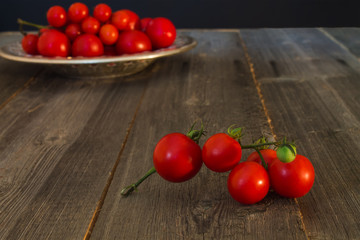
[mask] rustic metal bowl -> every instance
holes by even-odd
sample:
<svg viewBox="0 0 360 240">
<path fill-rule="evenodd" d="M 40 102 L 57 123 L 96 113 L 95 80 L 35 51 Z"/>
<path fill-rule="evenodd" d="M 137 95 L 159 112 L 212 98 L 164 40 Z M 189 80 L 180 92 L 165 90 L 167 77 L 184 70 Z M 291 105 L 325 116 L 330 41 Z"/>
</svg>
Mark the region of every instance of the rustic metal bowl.
<svg viewBox="0 0 360 240">
<path fill-rule="evenodd" d="M 170 47 L 157 50 L 144 52 L 136 54 L 132 54 L 117 56 L 106 56 L 86 58 L 84 57 L 69 57 L 65 58 L 61 57 L 50 58 L 39 55 L 34 56 L 25 53 L 22 48 L 20 42 L 15 42 L 5 45 L 0 48 L 0 56 L 6 59 L 15 61 L 46 65 L 54 71 L 65 76 L 79 78 L 105 78 L 131 75 L 142 71 L 157 59 L 163 57 L 172 55 L 184 52 L 194 48 L 197 44 L 196 40 L 188 36 L 182 35 L 178 35 L 174 43 Z"/>
</svg>

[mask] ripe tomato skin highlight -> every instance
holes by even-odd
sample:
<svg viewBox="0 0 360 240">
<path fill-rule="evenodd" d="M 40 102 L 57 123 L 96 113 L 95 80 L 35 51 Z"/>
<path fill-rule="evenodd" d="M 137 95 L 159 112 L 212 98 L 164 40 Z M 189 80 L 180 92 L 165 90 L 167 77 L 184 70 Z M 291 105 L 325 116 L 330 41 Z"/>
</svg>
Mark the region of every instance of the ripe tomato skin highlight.
<svg viewBox="0 0 360 240">
<path fill-rule="evenodd" d="M 259 150 L 262 155 L 264 159 L 264 160 L 268 166 L 272 164 L 272 163 L 277 157 L 276 151 L 272 149 L 262 149 L 260 150 Z M 259 155 L 256 151 L 253 151 L 248 157 L 246 161 L 249 161 L 256 162 L 262 165 L 262 162 Z"/>
<path fill-rule="evenodd" d="M 183 182 L 188 180 L 194 177 L 200 170 L 202 166 L 201 149 L 197 143 L 196 143 L 186 135 L 179 133 L 172 133 L 163 137 L 157 144 L 153 153 L 153 163 L 156 170 L 159 175 L 166 180 L 172 182 Z"/>
<path fill-rule="evenodd" d="M 150 40 L 146 34 L 138 30 L 133 30 L 131 31 L 124 31 L 119 34 L 117 43 L 116 44 L 116 50 L 119 55 L 124 54 L 130 54 L 143 52 L 152 50 L 152 46 Z"/>
<path fill-rule="evenodd" d="M 111 23 L 117 27 L 120 31 L 129 30 L 140 30 L 140 19 L 138 15 L 134 12 L 130 10 L 126 9 L 121 9 L 123 10 L 119 10 L 113 13 L 111 19 Z"/>
<path fill-rule="evenodd" d="M 226 172 L 232 169 L 240 162 L 242 154 L 242 150 L 240 144 L 236 140 L 232 138 L 228 135 L 224 133 L 217 133 L 209 138 L 205 143 L 202 149 L 202 157 L 205 165 L 211 170 L 217 172 Z"/>
<path fill-rule="evenodd" d="M 74 41 L 79 35 L 81 35 L 82 31 L 81 33 L 81 26 L 79 24 L 75 23 L 70 23 L 70 24 L 66 26 L 65 31 L 65 33 L 70 40 L 70 41 Z"/>
<path fill-rule="evenodd" d="M 227 181 L 228 190 L 233 199 L 243 204 L 247 204 L 247 205 L 256 203 L 262 200 L 267 194 L 269 190 L 269 177 L 267 172 L 264 167 L 259 164 L 255 162 L 242 162 L 235 167 L 230 173 L 228 177 L 228 183 Z"/>
<path fill-rule="evenodd" d="M 111 24 L 105 24 L 100 28 L 99 35 L 99 36 L 102 42 L 106 45 L 111 45 L 116 43 L 118 39 L 119 33 L 118 29 L 113 25 Z"/>
<path fill-rule="evenodd" d="M 168 47 L 172 45 L 176 38 L 176 29 L 174 25 L 169 19 L 162 17 L 158 17 L 153 19 L 147 24 L 146 30 L 146 34 L 150 37 L 153 47 L 154 48 L 156 49 Z"/>
<path fill-rule="evenodd" d="M 89 11 L 88 7 L 85 4 L 78 2 L 71 4 L 69 8 L 68 9 L 68 16 L 69 20 L 73 23 L 79 23 L 87 17 L 89 16 Z"/>
<path fill-rule="evenodd" d="M 38 54 L 37 46 L 38 38 L 39 38 L 38 35 L 32 34 L 26 34 L 28 35 L 24 36 L 21 43 L 22 43 L 22 47 L 24 51 L 28 54 L 34 55 Z"/>
<path fill-rule="evenodd" d="M 308 193 L 312 187 L 314 182 L 315 176 L 315 171 L 313 166 L 311 162 L 305 157 L 301 155 L 297 154 L 295 159 L 291 162 L 287 163 L 281 162 L 277 157 L 269 167 L 268 170 L 272 187 L 278 194 L 284 197 L 292 198 L 296 198 L 301 197 Z"/>
<path fill-rule="evenodd" d="M 96 18 L 89 16 L 90 17 L 86 17 L 81 23 L 81 28 L 82 32 L 87 33 L 93 34 L 97 34 L 99 32 L 100 28 L 100 23 Z"/>
<path fill-rule="evenodd" d="M 101 22 L 104 23 L 110 19 L 112 12 L 112 11 L 111 7 L 106 4 L 102 3 L 96 5 L 93 12 L 93 16 Z"/>
<path fill-rule="evenodd" d="M 78 56 L 89 57 L 93 57 L 100 56 L 104 54 L 104 47 L 100 39 L 95 35 L 86 33 L 79 36 L 75 39 L 72 45 L 72 56 L 76 57 Z"/>
<path fill-rule="evenodd" d="M 55 27 L 60 27 L 64 26 L 67 22 L 67 15 L 66 11 L 63 7 L 59 6 L 56 5 L 49 8 L 46 15 L 48 23 L 52 26 Z"/>
<path fill-rule="evenodd" d="M 63 33 L 57 30 L 53 29 L 49 29 L 41 34 L 38 40 L 37 47 L 40 54 L 44 56 L 50 57 L 54 57 L 58 56 L 61 57 L 65 57 L 69 55 L 70 51 L 70 42 L 67 36 Z"/>
</svg>

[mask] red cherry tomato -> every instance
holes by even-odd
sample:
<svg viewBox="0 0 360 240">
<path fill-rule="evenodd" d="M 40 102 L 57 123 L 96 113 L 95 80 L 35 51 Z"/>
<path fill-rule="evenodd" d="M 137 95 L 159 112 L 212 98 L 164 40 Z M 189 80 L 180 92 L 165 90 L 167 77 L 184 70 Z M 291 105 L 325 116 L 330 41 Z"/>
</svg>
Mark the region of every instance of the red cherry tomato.
<svg viewBox="0 0 360 240">
<path fill-rule="evenodd" d="M 104 23 L 109 20 L 112 14 L 112 10 L 111 7 L 106 4 L 102 3 L 96 5 L 93 12 L 93 16 L 101 22 Z"/>
<path fill-rule="evenodd" d="M 100 28 L 100 23 L 96 18 L 89 16 L 90 17 L 86 17 L 81 23 L 81 28 L 82 32 L 92 34 L 97 34 L 99 32 Z"/>
<path fill-rule="evenodd" d="M 276 192 L 283 197 L 294 198 L 302 197 L 309 192 L 313 185 L 315 177 L 315 173 L 314 168 L 311 162 L 305 157 L 297 154 L 295 158 L 292 162 L 287 163 L 281 162 L 277 157 L 269 167 L 268 170 L 272 187 L 273 187 Z"/>
<path fill-rule="evenodd" d="M 140 21 L 140 27 L 143 32 L 145 32 L 148 24 L 152 19 L 153 18 L 147 17 L 146 18 L 142 18 Z"/>
<path fill-rule="evenodd" d="M 45 32 L 49 30 L 49 28 L 40 28 L 39 31 L 39 35 L 40 35 Z"/>
<path fill-rule="evenodd" d="M 228 171 L 232 169 L 240 162 L 242 154 L 242 150 L 240 144 L 236 140 L 232 138 L 228 135 L 224 133 L 219 133 L 210 137 L 205 143 L 202 149 L 202 157 L 205 164 L 210 170 L 217 172 L 224 172 Z"/>
<path fill-rule="evenodd" d="M 22 40 L 22 47 L 24 51 L 28 54 L 34 55 L 38 54 L 37 46 L 38 38 L 39 38 L 38 35 L 32 34 L 28 34 L 24 36 Z"/>
<path fill-rule="evenodd" d="M 157 144 L 154 151 L 153 156 L 153 160 L 154 166 L 157 172 L 160 176 L 166 180 L 173 182 L 181 182 L 189 180 L 197 174 L 201 168 L 203 163 L 201 157 L 201 149 L 198 144 L 197 144 L 187 136 L 183 134 L 179 133 L 172 133 L 163 137 Z"/>
<path fill-rule="evenodd" d="M 138 53 L 146 51 L 151 51 L 152 49 L 151 42 L 147 35 L 144 33 L 138 30 L 134 30 L 130 31 L 124 31 L 119 34 L 118 40 L 116 44 L 116 49 L 118 54 L 129 54 Z"/>
<path fill-rule="evenodd" d="M 140 30 L 140 19 L 138 15 L 134 12 L 130 10 L 124 9 L 123 10 L 119 10 L 113 13 L 111 19 L 111 23 L 117 27 L 120 31 L 127 30 Z"/>
<path fill-rule="evenodd" d="M 79 24 L 75 23 L 71 23 L 67 25 L 65 29 L 65 33 L 70 40 L 73 41 L 74 41 L 76 37 L 77 37 L 82 33 L 81 30 L 81 26 Z"/>
<path fill-rule="evenodd" d="M 67 22 L 67 15 L 66 11 L 63 7 L 59 6 L 53 6 L 49 8 L 46 15 L 48 23 L 52 26 L 55 27 L 60 27 L 64 26 Z"/>
<path fill-rule="evenodd" d="M 57 57 L 55 56 L 65 57 L 69 55 L 70 49 L 70 42 L 66 35 L 63 33 L 57 30 L 53 29 L 49 29 L 41 34 L 38 40 L 38 42 L 37 47 L 40 54 L 44 56 L 51 57 Z"/>
<path fill-rule="evenodd" d="M 267 172 L 264 167 L 257 163 L 253 162 L 242 162 L 235 167 L 230 173 L 229 175 L 227 184 L 230 195 L 237 201 L 243 204 L 253 204 L 258 202 L 262 200 L 267 194 L 269 190 L 269 177 Z"/>
<path fill-rule="evenodd" d="M 68 17 L 71 22 L 75 23 L 79 23 L 83 20 L 88 16 L 89 16 L 89 11 L 88 7 L 85 4 L 78 2 L 71 4 L 68 10 Z"/>
<path fill-rule="evenodd" d="M 118 29 L 113 25 L 111 24 L 106 24 L 101 27 L 99 32 L 99 36 L 102 42 L 106 45 L 112 45 L 116 43 L 118 39 L 119 33 Z"/>
<path fill-rule="evenodd" d="M 264 160 L 268 166 L 271 165 L 274 160 L 275 159 L 277 158 L 276 151 L 272 149 L 263 149 L 259 150 L 262 155 L 262 156 Z M 256 151 L 253 151 L 248 157 L 246 161 L 249 161 L 256 162 L 262 165 L 262 162 L 259 155 Z"/>
<path fill-rule="evenodd" d="M 155 18 L 149 22 L 146 29 L 146 33 L 149 37 L 155 49 L 168 47 L 172 45 L 175 40 L 176 36 L 176 29 L 174 25 L 169 19 L 162 17 L 157 17 L 159 18 Z"/>
<path fill-rule="evenodd" d="M 82 34 L 75 39 L 72 45 L 72 55 L 75 57 L 79 56 L 88 57 L 93 57 L 100 56 L 104 54 L 104 47 L 101 41 L 96 35 L 90 34 Z"/>
</svg>

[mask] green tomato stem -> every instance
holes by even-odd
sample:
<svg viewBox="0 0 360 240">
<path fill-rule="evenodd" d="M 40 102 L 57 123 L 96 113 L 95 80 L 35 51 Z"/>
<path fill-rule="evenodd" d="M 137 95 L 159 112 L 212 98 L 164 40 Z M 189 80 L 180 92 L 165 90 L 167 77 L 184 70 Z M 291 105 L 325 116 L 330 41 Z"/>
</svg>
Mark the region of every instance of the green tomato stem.
<svg viewBox="0 0 360 240">
<path fill-rule="evenodd" d="M 270 142 L 255 144 L 246 145 L 242 145 L 240 144 L 242 149 L 256 149 L 258 147 L 269 145 L 277 145 L 281 143 L 281 141 L 276 141 L 278 142 Z"/>
<path fill-rule="evenodd" d="M 155 167 L 152 167 L 146 174 L 135 183 L 130 185 L 126 187 L 121 190 L 121 195 L 125 197 L 129 196 L 133 191 L 137 189 L 137 188 L 143 181 L 156 172 L 156 171 Z"/>
<path fill-rule="evenodd" d="M 23 20 L 19 18 L 17 20 L 18 25 L 19 24 L 21 25 L 19 26 L 25 25 L 33 27 L 40 29 L 47 28 L 49 28 L 49 26 L 46 26 L 33 23 Z"/>
<path fill-rule="evenodd" d="M 23 24 L 19 24 L 19 29 L 20 33 L 24 36 L 28 35 L 27 34 L 24 30 L 23 28 Z"/>
<path fill-rule="evenodd" d="M 268 165 L 265 161 L 260 151 L 260 149 L 259 151 L 256 147 L 255 150 L 257 153 L 258 153 L 262 163 L 263 167 L 267 170 L 268 169 Z"/>
<path fill-rule="evenodd" d="M 204 132 L 204 127 L 202 121 L 201 124 L 201 129 L 199 130 L 194 129 L 194 127 L 196 123 L 196 121 L 191 127 L 188 133 L 186 134 L 187 136 L 198 144 L 199 144 L 199 141 L 202 136 L 203 136 L 205 131 Z"/>
</svg>

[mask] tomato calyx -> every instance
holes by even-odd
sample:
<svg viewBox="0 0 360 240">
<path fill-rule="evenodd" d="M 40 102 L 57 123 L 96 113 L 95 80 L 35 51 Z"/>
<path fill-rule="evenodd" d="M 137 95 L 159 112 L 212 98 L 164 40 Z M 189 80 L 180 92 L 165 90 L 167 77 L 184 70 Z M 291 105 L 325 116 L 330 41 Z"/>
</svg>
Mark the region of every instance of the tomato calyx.
<svg viewBox="0 0 360 240">
<path fill-rule="evenodd" d="M 240 146 L 241 144 L 241 138 L 243 135 L 243 127 L 237 127 L 235 128 L 236 125 L 231 125 L 227 130 L 228 135 L 239 142 Z"/>
<path fill-rule="evenodd" d="M 267 142 L 267 140 L 265 136 L 263 136 L 257 140 L 252 143 L 259 146 L 255 148 L 259 150 L 264 149 L 268 149 L 270 145 L 271 144 L 267 144 L 270 142 Z"/>
<path fill-rule="evenodd" d="M 199 141 L 202 136 L 205 135 L 204 127 L 202 122 L 201 121 L 201 126 L 200 130 L 194 129 L 196 122 L 191 126 L 191 127 L 187 134 L 186 134 L 187 136 L 198 144 L 199 144 Z"/>
</svg>

